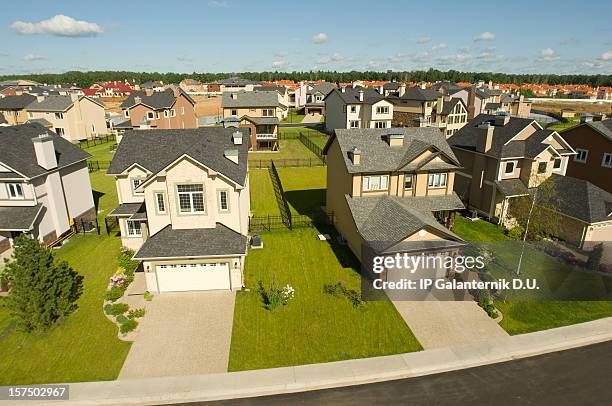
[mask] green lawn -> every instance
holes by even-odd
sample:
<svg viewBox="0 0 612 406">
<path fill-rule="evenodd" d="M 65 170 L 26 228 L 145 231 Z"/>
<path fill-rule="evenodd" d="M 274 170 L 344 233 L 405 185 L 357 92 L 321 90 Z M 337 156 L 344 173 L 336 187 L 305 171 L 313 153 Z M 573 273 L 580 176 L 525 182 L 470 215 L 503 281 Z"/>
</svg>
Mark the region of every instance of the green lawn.
<svg viewBox="0 0 612 406">
<path fill-rule="evenodd" d="M 503 319 L 500 324 L 509 334 L 519 334 L 563 326 L 612 316 L 612 301 L 557 301 L 559 297 L 575 297 L 585 292 L 602 296 L 609 295 L 609 287 L 612 283 L 609 279 L 593 273 L 579 272 L 539 250 L 528 245 L 521 268 L 522 279 L 534 278 L 538 280 L 540 289 L 536 291 L 514 291 L 513 298 L 505 301 L 497 300 L 494 304 L 502 311 Z M 502 228 L 482 220 L 474 222 L 457 215 L 454 231 L 468 241 L 486 242 L 498 259 L 487 267 L 495 278 L 511 278 L 516 276 L 511 272 L 516 270 L 522 242 L 509 242 L 509 238 L 503 234 Z M 507 241 L 500 243 L 494 242 Z"/>
<path fill-rule="evenodd" d="M 250 169 L 249 174 L 250 181 L 251 211 L 254 216 L 279 216 L 280 213 L 268 169 Z"/>
<path fill-rule="evenodd" d="M 317 230 L 306 228 L 289 231 L 279 231 L 261 234 L 265 249 L 249 251 L 245 271 L 245 282 L 250 291 L 242 291 L 237 293 L 229 367 L 230 371 L 298 365 L 393 354 L 421 350 L 420 345 L 391 303 L 387 301 L 369 302 L 360 308 L 355 308 L 344 298 L 337 298 L 323 292 L 323 285 L 343 281 L 353 289 L 360 290 L 360 279 L 357 271 L 358 263 L 346 246 L 341 246 L 335 241 L 321 241 L 316 238 Z M 260 279 L 267 286 L 273 278 L 279 286 L 291 285 L 295 290 L 295 296 L 286 306 L 270 311 L 263 308 L 256 286 Z"/>
<path fill-rule="evenodd" d="M 84 277 L 84 293 L 78 302 L 79 308 L 61 324 L 55 326 L 47 333 L 37 336 L 17 332 L 12 329 L 6 309 L 0 306 L 0 346 L 3 355 L 0 364 L 0 385 L 17 384 L 109 380 L 116 379 L 131 345 L 117 339 L 117 327 L 105 318 L 102 311 L 103 298 L 109 278 L 118 268 L 117 257 L 120 247 L 120 239 L 92 233 L 75 237 L 56 252 L 57 257 L 68 261 L 71 266 Z M 117 205 L 116 189 L 112 178 L 105 176 L 103 172 L 95 172 L 91 174 L 93 194 L 99 196 L 99 207 L 105 212 Z"/>
<path fill-rule="evenodd" d="M 286 118 L 281 121 L 284 123 L 301 123 L 303 119 L 306 116 L 302 113 L 297 113 L 297 112 L 294 108 L 290 108 L 288 114 Z"/>
<path fill-rule="evenodd" d="M 115 146 L 117 142 L 109 142 L 96 145 L 88 148 L 84 148 L 84 150 L 93 156 L 89 160 L 107 161 L 111 161 L 114 155 L 114 150 L 111 151 L 111 147 Z"/>
<path fill-rule="evenodd" d="M 275 152 L 250 152 L 248 156 L 250 162 L 252 163 L 258 160 L 266 160 L 301 159 L 311 159 L 314 161 L 319 159 L 308 149 L 297 139 L 279 139 L 279 151 Z"/>
<path fill-rule="evenodd" d="M 580 119 L 578 118 L 571 118 L 564 122 L 560 122 L 553 125 L 547 127 L 547 129 L 557 131 L 559 131 L 574 127 L 580 124 Z"/>
<path fill-rule="evenodd" d="M 326 173 L 327 167 L 321 166 L 322 167 L 289 168 L 278 168 L 279 175 L 288 201 L 292 212 L 296 214 L 308 214 L 321 211 L 320 207 L 325 205 L 326 187 Z"/>
</svg>

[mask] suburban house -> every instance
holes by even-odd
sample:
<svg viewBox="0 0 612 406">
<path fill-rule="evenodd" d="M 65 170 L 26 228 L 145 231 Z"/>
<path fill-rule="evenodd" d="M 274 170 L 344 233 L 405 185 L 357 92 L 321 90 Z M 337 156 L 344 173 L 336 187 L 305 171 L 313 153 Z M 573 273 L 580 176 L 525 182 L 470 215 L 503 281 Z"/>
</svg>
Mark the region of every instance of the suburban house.
<svg viewBox="0 0 612 406">
<path fill-rule="evenodd" d="M 461 98 L 451 98 L 448 96 L 441 96 L 436 103 L 435 116 L 435 121 L 434 126 L 440 129 L 447 138 L 454 134 L 466 124 L 468 115 L 467 107 Z"/>
<path fill-rule="evenodd" d="M 221 104 L 223 111 L 223 118 L 225 127 L 241 127 L 249 129 L 249 140 L 245 141 L 250 147 L 252 151 L 271 150 L 278 150 L 278 123 L 288 115 L 288 106 L 283 103 L 281 95 L 276 91 L 240 91 L 238 92 L 223 92 Z"/>
<path fill-rule="evenodd" d="M 91 156 L 65 139 L 37 124 L 25 124 L 17 126 L 0 127 L 0 211 L 0 254 L 9 250 L 15 238 L 23 233 L 47 244 L 51 244 L 69 231 L 73 221 L 91 221 L 97 218 L 86 160 Z"/>
<path fill-rule="evenodd" d="M 133 92 L 121 105 L 123 112 L 125 118 L 130 120 L 131 128 L 146 129 L 156 128 L 159 129 L 170 129 L 197 128 L 197 121 L 195 113 L 195 106 L 196 102 L 183 90 L 176 86 L 171 86 L 162 91 L 157 91 L 149 90 Z"/>
<path fill-rule="evenodd" d="M 132 86 L 128 82 L 124 81 L 110 81 L 103 84 L 97 83 L 92 84 L 89 89 L 82 89 L 81 91 L 84 95 L 92 97 L 118 98 L 128 96 L 133 90 Z"/>
<path fill-rule="evenodd" d="M 333 83 L 323 82 L 313 86 L 306 91 L 306 100 L 304 106 L 304 114 L 318 114 L 325 115 L 325 104 L 324 100 L 329 93 L 337 87 Z"/>
<path fill-rule="evenodd" d="M 464 244 L 462 239 L 449 230 L 453 227 L 455 210 L 464 209 L 462 202 L 453 190 L 454 174 L 459 168 L 460 164 L 442 134 L 436 128 L 392 128 L 388 129 L 336 129 L 324 148 L 328 166 L 327 177 L 326 211 L 332 216 L 335 226 L 357 257 L 364 262 L 362 247 L 367 246 L 379 254 L 388 254 L 398 252 L 449 252 Z"/>
<path fill-rule="evenodd" d="M 343 87 L 339 89 L 333 88 L 324 100 L 325 110 L 325 126 L 327 133 L 337 129 L 360 128 L 390 128 L 393 116 L 393 108 L 395 107 L 380 94 L 371 88 L 351 88 Z"/>
<path fill-rule="evenodd" d="M 198 80 L 186 78 L 187 79 L 183 79 L 179 84 L 179 87 L 185 91 L 185 92 L 192 93 L 203 93 L 207 91 L 207 86 L 199 81 Z"/>
<path fill-rule="evenodd" d="M 405 83 L 392 81 L 384 84 L 380 92 L 384 97 L 395 96 L 399 97 L 403 96 L 406 90 L 406 86 Z"/>
<path fill-rule="evenodd" d="M 260 84 L 260 82 L 241 78 L 239 77 L 232 77 L 213 82 L 208 84 L 208 92 L 218 93 L 229 92 L 234 92 L 242 90 L 245 91 L 253 91 L 255 86 Z"/>
<path fill-rule="evenodd" d="M 437 100 L 443 95 L 431 89 L 424 89 L 415 87 L 413 88 L 408 88 L 402 96 L 390 96 L 387 100 L 393 104 L 393 118 L 392 125 L 399 127 L 424 127 L 435 123 L 434 111 Z"/>
<path fill-rule="evenodd" d="M 2 114 L 9 125 L 16 125 L 25 123 L 28 119 L 27 113 L 25 109 L 29 104 L 36 100 L 36 96 L 23 93 L 25 94 L 8 96 L 0 98 L 0 114 Z"/>
<path fill-rule="evenodd" d="M 254 88 L 255 91 L 274 91 L 278 92 L 281 97 L 281 103 L 289 107 L 290 105 L 289 97 L 289 93 L 287 87 L 283 85 L 260 85 L 255 87 Z"/>
<path fill-rule="evenodd" d="M 503 93 L 500 97 L 500 104 L 499 111 L 503 111 L 506 112 L 512 116 L 524 117 L 528 117 L 531 113 L 531 102 L 525 100 L 524 95 L 516 95 L 512 93 Z"/>
<path fill-rule="evenodd" d="M 228 289 L 236 290 L 243 286 L 243 271 L 246 252 L 250 202 L 247 160 L 248 151 L 247 130 L 215 127 L 197 129 L 171 130 L 127 131 L 118 147 L 107 173 L 115 178 L 120 205 L 108 215 L 118 219 L 123 246 L 137 251 L 133 259 L 142 260 L 148 290 L 152 292 Z"/>
<path fill-rule="evenodd" d="M 568 162 L 567 175 L 588 181 L 612 194 L 612 119 L 601 121 L 584 123 L 572 128 L 562 131 L 560 134 L 571 146 L 576 151 L 576 155 Z"/>
<path fill-rule="evenodd" d="M 68 95 L 60 95 L 38 96 L 26 107 L 29 122 L 39 122 L 57 133 L 57 134 L 71 142 L 75 143 L 81 140 L 94 138 L 99 135 L 104 135 L 108 132 L 106 123 L 105 112 L 105 108 L 103 103 L 87 96 L 80 96 L 75 93 L 71 93 Z"/>
<path fill-rule="evenodd" d="M 510 225 L 512 221 L 510 211 L 513 199 L 531 194 L 544 182 L 551 182 L 557 198 L 555 214 L 562 217 L 561 226 L 556 236 L 579 246 L 585 246 L 585 242 L 610 239 L 612 220 L 607 224 L 602 216 L 612 202 L 605 191 L 587 181 L 565 176 L 570 161 L 577 152 L 558 132 L 544 129 L 534 120 L 509 116 L 506 112 L 495 115 L 478 115 L 448 140 L 462 167 L 457 173 L 454 189 L 468 207 L 501 224 Z M 602 221 L 606 227 L 598 227 Z"/>
</svg>

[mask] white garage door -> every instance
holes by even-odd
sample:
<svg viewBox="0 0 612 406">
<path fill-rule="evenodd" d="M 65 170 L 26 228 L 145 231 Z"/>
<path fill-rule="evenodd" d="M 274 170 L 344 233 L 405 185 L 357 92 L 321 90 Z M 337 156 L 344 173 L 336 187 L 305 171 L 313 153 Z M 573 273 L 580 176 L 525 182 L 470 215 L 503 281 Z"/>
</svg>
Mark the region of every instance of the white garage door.
<svg viewBox="0 0 612 406">
<path fill-rule="evenodd" d="M 228 263 L 200 263 L 198 264 L 186 264 L 158 265 L 156 268 L 159 288 L 160 292 L 181 291 L 208 290 L 230 290 L 230 279 Z"/>
</svg>

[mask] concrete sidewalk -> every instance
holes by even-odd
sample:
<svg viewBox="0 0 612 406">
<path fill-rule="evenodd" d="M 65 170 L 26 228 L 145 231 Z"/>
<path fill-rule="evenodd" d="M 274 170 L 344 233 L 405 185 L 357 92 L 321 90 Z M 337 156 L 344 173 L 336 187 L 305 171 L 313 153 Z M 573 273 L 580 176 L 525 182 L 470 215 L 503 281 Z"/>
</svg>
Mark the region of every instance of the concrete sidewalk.
<svg viewBox="0 0 612 406">
<path fill-rule="evenodd" d="M 612 340 L 612 317 L 590 322 L 528 334 L 504 337 L 450 347 L 433 349 L 415 353 L 282 368 L 215 374 L 70 384 L 70 401 L 51 401 L 50 405 L 76 404 L 85 405 L 146 405 L 201 401 L 295 392 L 421 376 L 517 359 Z"/>
</svg>

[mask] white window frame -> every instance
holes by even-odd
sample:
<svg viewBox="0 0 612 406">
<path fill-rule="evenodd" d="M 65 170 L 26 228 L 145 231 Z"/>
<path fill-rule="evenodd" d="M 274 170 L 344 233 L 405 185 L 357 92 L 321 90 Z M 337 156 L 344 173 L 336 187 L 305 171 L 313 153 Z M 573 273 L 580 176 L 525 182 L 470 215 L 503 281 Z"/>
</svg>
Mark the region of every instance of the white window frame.
<svg viewBox="0 0 612 406">
<path fill-rule="evenodd" d="M 555 158 L 553 159 L 553 163 L 552 170 L 554 171 L 558 171 L 562 170 L 563 164 L 563 159 L 561 158 Z M 555 167 L 556 162 L 559 162 L 559 167 Z"/>
<path fill-rule="evenodd" d="M 201 214 L 206 213 L 206 198 L 204 192 L 204 185 L 195 183 L 193 184 L 176 184 L 177 206 L 178 214 Z M 194 196 L 201 193 L 202 197 L 202 210 L 196 210 L 194 207 Z M 181 206 L 181 202 L 180 197 L 186 195 L 189 197 L 189 210 L 183 209 Z M 197 186 L 201 187 L 201 190 L 179 191 L 180 186 Z"/>
<path fill-rule="evenodd" d="M 54 129 L 57 135 L 63 137 L 65 135 L 65 131 L 64 128 L 60 127 L 54 127 Z"/>
<path fill-rule="evenodd" d="M 171 109 L 170 112 L 170 117 L 174 117 L 176 116 L 176 112 L 175 109 Z"/>
<path fill-rule="evenodd" d="M 602 161 L 601 166 L 607 168 L 612 168 L 612 153 L 603 153 Z"/>
<path fill-rule="evenodd" d="M 130 180 L 132 188 L 132 191 L 134 195 L 141 195 L 145 192 L 141 191 L 137 192 L 136 190 L 138 186 L 140 186 L 144 181 L 144 179 L 142 178 L 131 178 Z"/>
<path fill-rule="evenodd" d="M 226 188 L 222 190 L 218 190 L 217 193 L 218 206 L 219 212 L 223 212 L 225 213 L 230 211 L 230 203 L 229 192 Z M 225 197 L 225 208 L 223 208 L 223 201 L 222 197 L 224 193 Z"/>
<path fill-rule="evenodd" d="M 385 121 L 375 121 L 375 128 L 379 129 L 383 129 L 387 128 L 387 122 Z"/>
<path fill-rule="evenodd" d="M 22 184 L 20 183 L 7 183 L 6 185 L 8 198 L 11 200 L 24 200 L 25 198 L 24 189 Z"/>
<path fill-rule="evenodd" d="M 159 214 L 165 214 L 167 211 L 165 195 L 165 193 L 161 192 L 155 192 L 154 195 L 156 212 Z M 161 206 L 160 208 L 160 204 L 161 202 Z"/>
<path fill-rule="evenodd" d="M 155 118 L 155 115 L 153 111 L 147 111 L 147 119 L 150 119 L 151 120 Z"/>
<path fill-rule="evenodd" d="M 414 178 L 412 174 L 405 174 L 404 179 L 404 189 L 407 190 L 412 190 L 414 187 Z M 410 179 L 410 187 L 407 187 L 407 180 Z"/>
<path fill-rule="evenodd" d="M 55 119 L 63 119 L 64 117 L 62 112 L 55 112 L 54 115 Z"/>
<path fill-rule="evenodd" d="M 507 161 L 505 162 L 504 171 L 504 175 L 512 175 L 515 173 L 517 165 L 515 161 Z M 508 172 L 508 166 L 511 165 L 512 165 L 512 171 Z"/>
<path fill-rule="evenodd" d="M 360 128 L 360 120 L 349 120 L 349 128 Z M 356 124 L 356 126 L 352 125 L 355 124 Z"/>
<path fill-rule="evenodd" d="M 137 220 L 126 220 L 126 230 L 129 238 L 130 237 L 142 237 L 142 225 L 141 221 Z M 134 227 L 133 224 L 138 224 L 138 227 Z"/>
<path fill-rule="evenodd" d="M 376 109 L 376 113 L 379 114 L 389 114 L 389 106 L 377 106 Z"/>
<path fill-rule="evenodd" d="M 274 115 L 274 109 L 262 109 L 262 117 L 273 117 Z"/>
<path fill-rule="evenodd" d="M 537 168 L 537 172 L 535 172 L 539 175 L 545 175 L 548 170 L 548 162 L 544 161 L 539 161 L 538 164 Z M 545 170 L 542 172 L 540 172 L 540 167 L 543 163 L 545 166 Z"/>
<path fill-rule="evenodd" d="M 576 149 L 577 154 L 574 157 L 574 161 L 577 162 L 582 163 L 586 163 L 588 159 L 589 150 L 585 149 L 577 148 Z M 584 155 L 582 158 L 580 157 L 583 155 Z"/>
<path fill-rule="evenodd" d="M 366 175 L 362 177 L 362 190 L 367 192 L 368 191 L 383 191 L 388 190 L 389 184 L 389 175 Z"/>
<path fill-rule="evenodd" d="M 432 173 L 428 174 L 428 188 L 431 189 L 438 189 L 445 188 L 447 187 L 448 177 L 448 173 L 440 172 L 442 173 Z"/>
<path fill-rule="evenodd" d="M 231 109 L 230 112 L 232 116 L 237 116 L 238 113 L 236 112 L 239 110 L 235 109 Z"/>
<path fill-rule="evenodd" d="M 164 118 L 168 118 L 169 116 L 169 112 L 168 110 L 164 110 Z"/>
<path fill-rule="evenodd" d="M 156 119 L 160 119 L 161 117 L 161 116 L 159 112 L 156 112 L 155 117 L 156 115 Z"/>
<path fill-rule="evenodd" d="M 350 108 L 350 113 L 357 113 L 357 106 L 355 105 L 351 105 Z"/>
<path fill-rule="evenodd" d="M 130 109 L 125 109 L 124 112 L 124 116 L 125 118 L 129 118 L 130 117 L 129 110 Z"/>
</svg>

